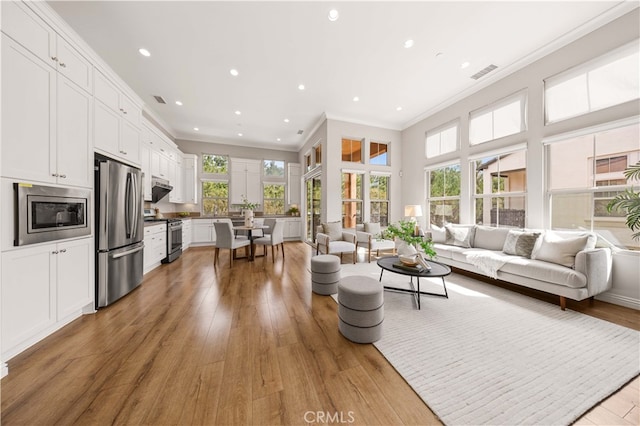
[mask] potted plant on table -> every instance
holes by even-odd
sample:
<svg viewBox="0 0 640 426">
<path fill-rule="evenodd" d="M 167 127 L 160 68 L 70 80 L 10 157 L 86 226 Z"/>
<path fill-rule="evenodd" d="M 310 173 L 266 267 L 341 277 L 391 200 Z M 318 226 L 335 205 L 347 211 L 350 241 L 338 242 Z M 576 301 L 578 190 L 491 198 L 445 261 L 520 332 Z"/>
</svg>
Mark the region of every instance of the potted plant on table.
<svg viewBox="0 0 640 426">
<path fill-rule="evenodd" d="M 249 227 L 253 227 L 253 221 L 254 215 L 253 210 L 260 205 L 256 203 L 249 202 L 246 196 L 242 195 L 242 203 L 240 206 L 242 210 L 244 218 L 245 226 Z"/>
<path fill-rule="evenodd" d="M 425 255 L 432 259 L 437 255 L 437 254 L 433 248 L 433 241 L 430 239 L 426 239 L 422 236 L 415 234 L 415 222 L 401 220 L 396 224 L 390 224 L 384 232 L 383 234 L 386 239 L 396 238 L 398 256 L 415 256 L 417 253 L 416 246 L 420 247 L 423 251 Z"/>
</svg>

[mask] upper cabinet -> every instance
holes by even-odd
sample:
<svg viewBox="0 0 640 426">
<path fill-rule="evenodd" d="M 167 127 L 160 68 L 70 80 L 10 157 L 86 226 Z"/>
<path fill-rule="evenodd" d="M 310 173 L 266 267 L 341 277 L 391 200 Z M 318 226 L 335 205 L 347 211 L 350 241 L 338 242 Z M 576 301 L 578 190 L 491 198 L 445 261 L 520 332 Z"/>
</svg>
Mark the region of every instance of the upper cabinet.
<svg viewBox="0 0 640 426">
<path fill-rule="evenodd" d="M 196 178 L 197 156 L 192 154 L 185 154 L 183 157 L 183 203 L 197 204 Z"/>
<path fill-rule="evenodd" d="M 96 71 L 94 75 L 94 94 L 95 98 L 94 109 L 94 142 L 96 148 L 134 165 L 140 165 L 140 132 L 139 127 L 141 111 L 134 103 L 100 72 Z"/>
<path fill-rule="evenodd" d="M 7 1 L 2 3 L 2 31 L 48 65 L 64 75 L 84 90 L 91 92 L 91 76 L 93 68 L 88 60 L 84 57 L 64 39 L 57 34 L 50 26 L 28 8 L 26 4 L 19 2 Z"/>
<path fill-rule="evenodd" d="M 242 204 L 244 198 L 253 203 L 261 203 L 262 199 L 261 174 L 262 166 L 262 161 L 258 160 L 231 158 L 231 186 L 230 190 L 231 196 L 231 204 Z"/>
<path fill-rule="evenodd" d="M 87 187 L 92 187 L 92 162 L 93 152 L 90 134 L 91 95 L 63 75 L 58 73 L 25 48 L 6 36 L 2 35 L 2 175 L 6 177 Z"/>
<path fill-rule="evenodd" d="M 298 163 L 289 163 L 287 173 L 288 187 L 287 185 L 288 193 L 288 199 L 287 201 L 289 205 L 296 204 L 299 208 L 301 201 L 301 165 Z"/>
</svg>

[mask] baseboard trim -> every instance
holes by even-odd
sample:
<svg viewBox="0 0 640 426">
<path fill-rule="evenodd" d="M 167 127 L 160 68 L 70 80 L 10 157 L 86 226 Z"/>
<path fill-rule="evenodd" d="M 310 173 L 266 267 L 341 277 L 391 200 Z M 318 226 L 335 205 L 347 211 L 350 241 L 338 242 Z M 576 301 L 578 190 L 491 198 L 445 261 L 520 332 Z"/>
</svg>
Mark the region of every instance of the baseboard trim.
<svg viewBox="0 0 640 426">
<path fill-rule="evenodd" d="M 598 300 L 622 306 L 637 310 L 640 310 L 640 300 L 626 296 L 619 295 L 611 293 L 603 293 L 594 297 Z"/>
<path fill-rule="evenodd" d="M 7 363 L 4 363 L 3 361 L 1 368 L 0 374 L 0 378 L 7 376 L 9 371 Z"/>
</svg>

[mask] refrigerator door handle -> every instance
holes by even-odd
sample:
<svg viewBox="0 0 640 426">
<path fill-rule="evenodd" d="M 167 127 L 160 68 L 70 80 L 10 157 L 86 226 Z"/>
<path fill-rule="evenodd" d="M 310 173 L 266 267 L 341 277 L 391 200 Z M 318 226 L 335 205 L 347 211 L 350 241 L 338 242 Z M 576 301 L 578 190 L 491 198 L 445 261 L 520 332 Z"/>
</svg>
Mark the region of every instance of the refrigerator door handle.
<svg viewBox="0 0 640 426">
<path fill-rule="evenodd" d="M 135 248 L 124 252 L 113 255 L 112 258 L 115 259 L 119 258 L 135 253 L 144 249 L 144 246 L 140 246 L 140 247 Z"/>
<path fill-rule="evenodd" d="M 125 232 L 127 238 L 131 238 L 132 234 L 132 211 L 133 204 L 131 199 L 132 197 L 132 174 L 128 172 L 126 177 L 125 192 Z"/>
<path fill-rule="evenodd" d="M 134 193 L 135 195 L 135 205 L 136 207 L 133 219 L 133 222 L 135 226 L 134 235 L 138 235 L 138 230 L 142 214 L 141 191 L 139 176 L 138 174 L 134 175 L 135 181 Z"/>
</svg>

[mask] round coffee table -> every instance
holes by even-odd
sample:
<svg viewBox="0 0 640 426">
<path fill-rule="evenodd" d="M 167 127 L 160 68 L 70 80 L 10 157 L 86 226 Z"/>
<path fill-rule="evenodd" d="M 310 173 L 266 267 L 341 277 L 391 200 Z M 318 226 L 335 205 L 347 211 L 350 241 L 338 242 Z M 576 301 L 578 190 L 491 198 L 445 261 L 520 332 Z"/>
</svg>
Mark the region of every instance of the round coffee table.
<svg viewBox="0 0 640 426">
<path fill-rule="evenodd" d="M 404 266 L 400 267 L 401 263 L 398 256 L 380 258 L 377 263 L 381 270 L 379 281 L 381 282 L 384 270 L 403 275 L 410 276 L 410 281 L 411 289 L 384 286 L 384 289 L 410 293 L 414 294 L 418 308 L 421 309 L 420 296 L 422 294 L 449 298 L 444 277 L 451 273 L 451 267 L 434 261 L 426 261 L 431 269 L 421 269 L 408 267 Z M 444 294 L 420 291 L 420 277 L 427 278 L 441 278 L 443 284 Z M 416 277 L 417 285 L 417 289 L 413 283 L 413 277 Z"/>
</svg>

